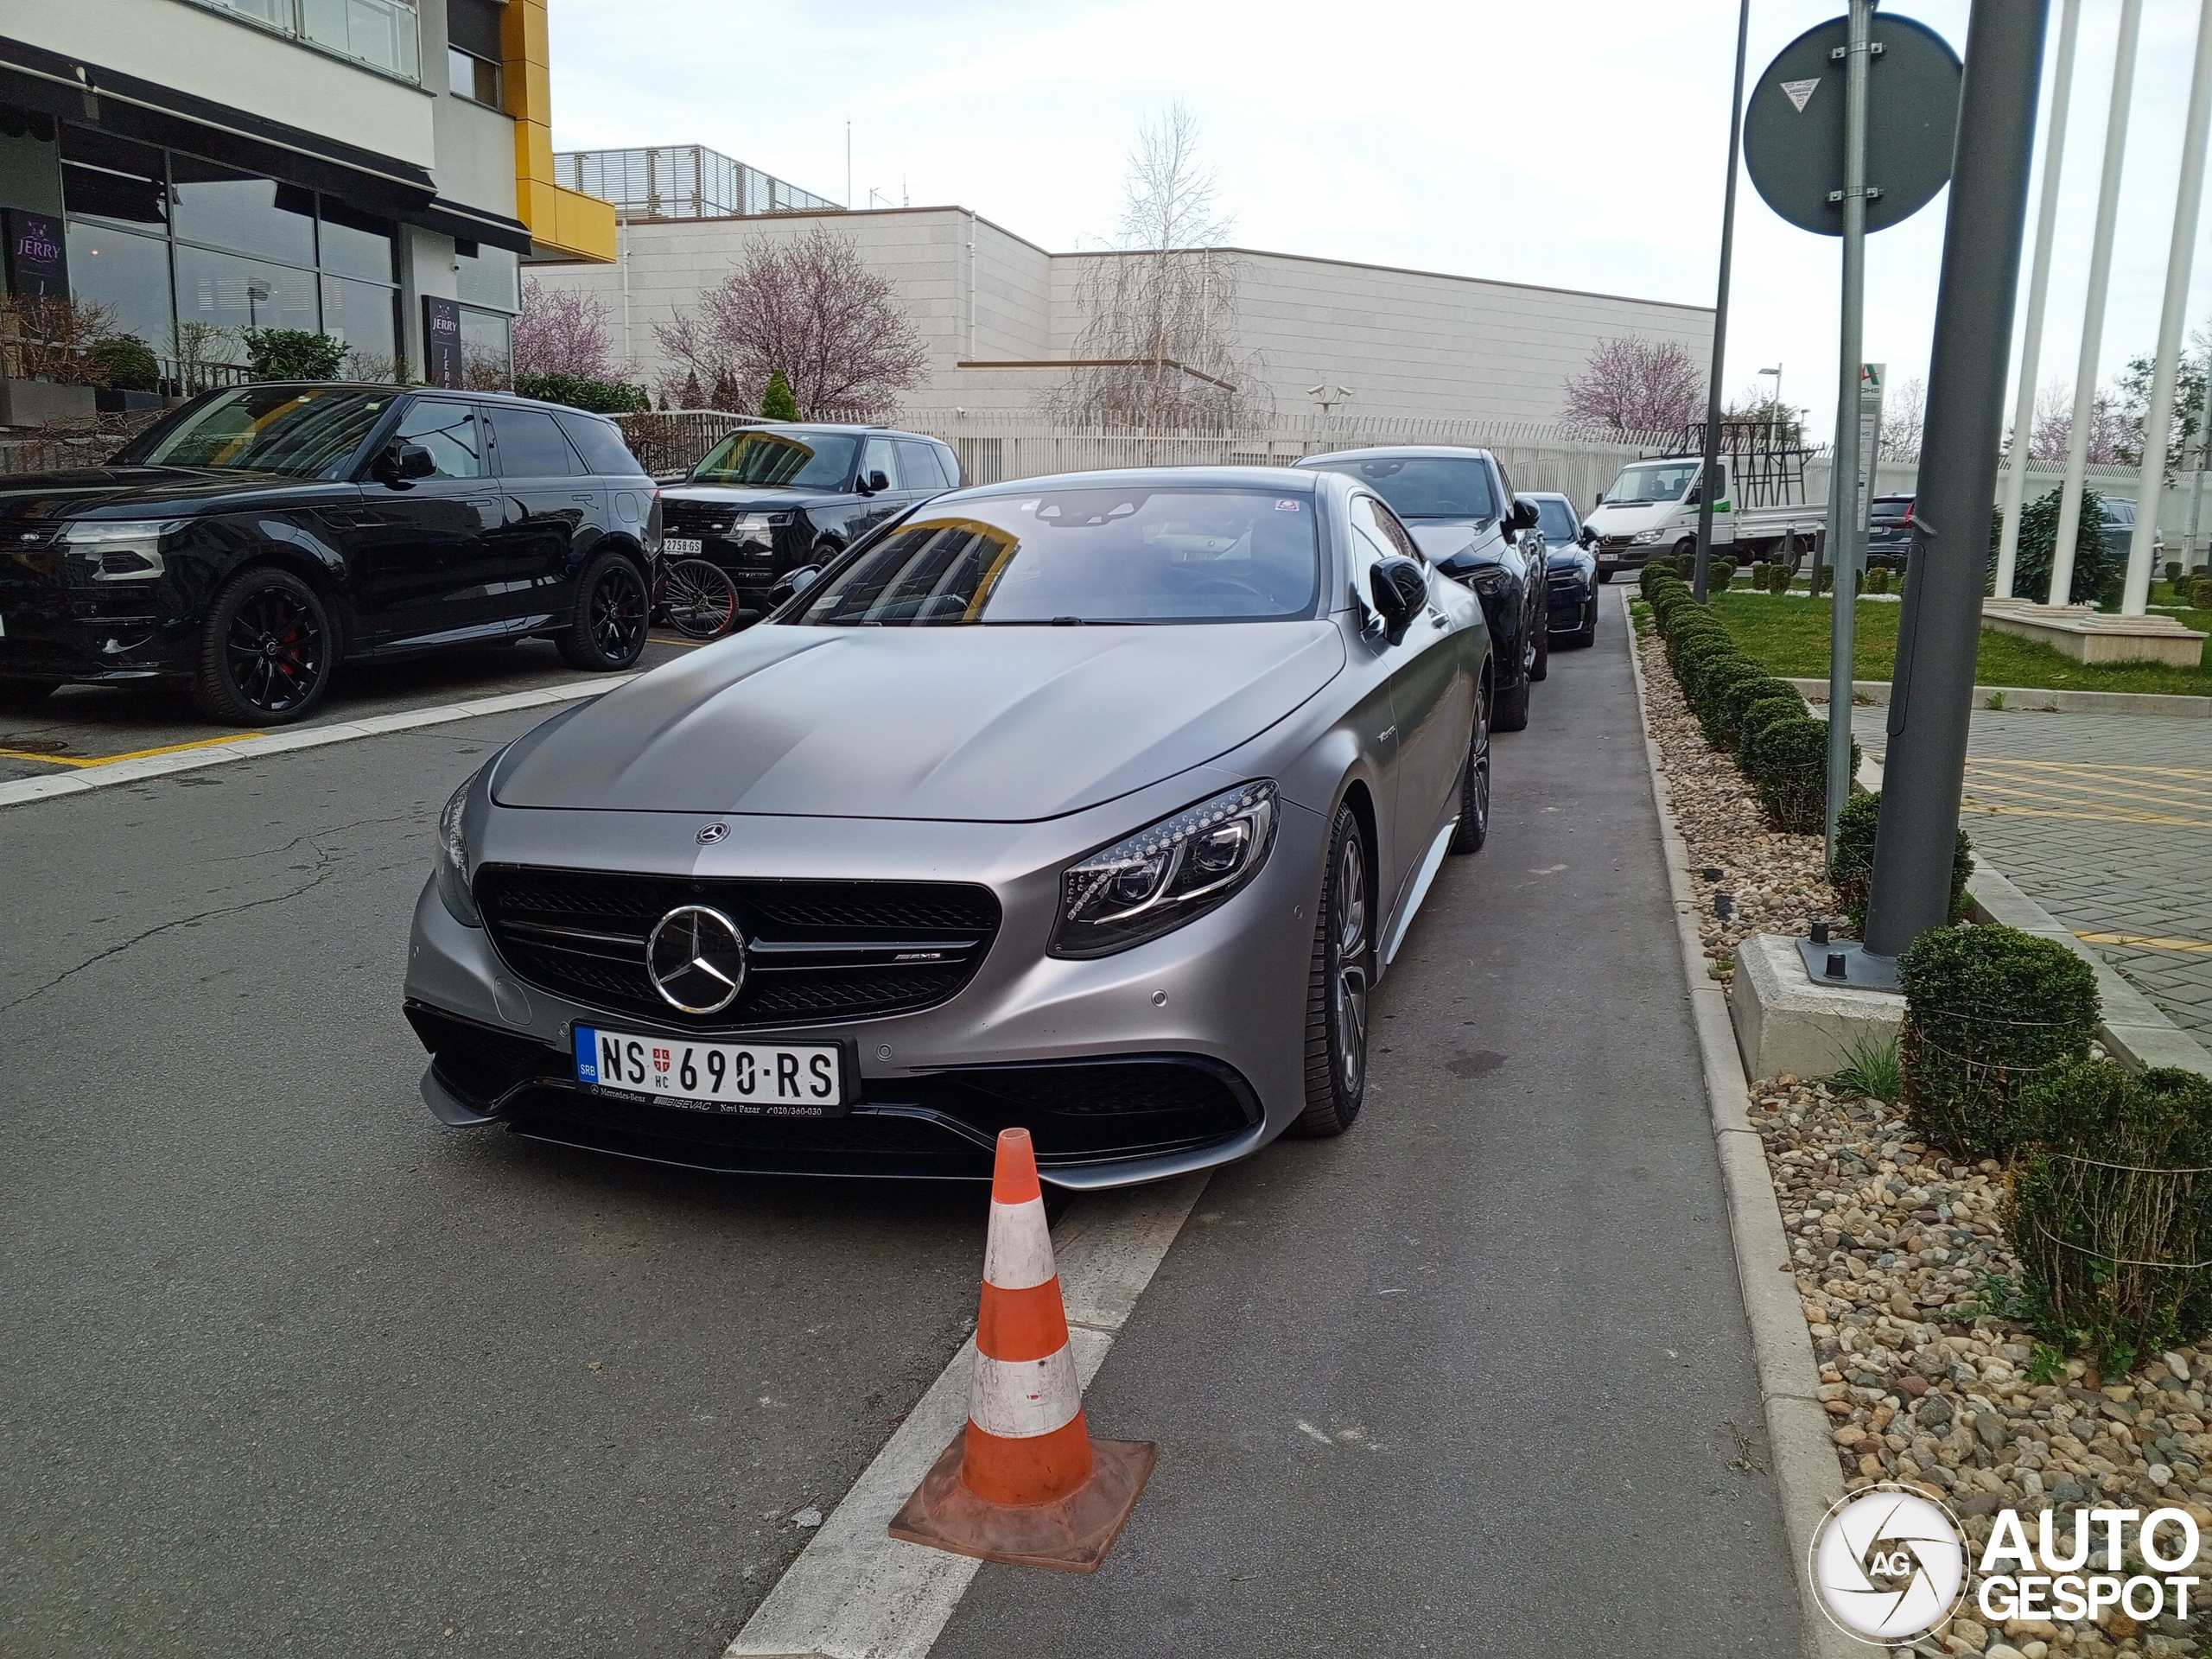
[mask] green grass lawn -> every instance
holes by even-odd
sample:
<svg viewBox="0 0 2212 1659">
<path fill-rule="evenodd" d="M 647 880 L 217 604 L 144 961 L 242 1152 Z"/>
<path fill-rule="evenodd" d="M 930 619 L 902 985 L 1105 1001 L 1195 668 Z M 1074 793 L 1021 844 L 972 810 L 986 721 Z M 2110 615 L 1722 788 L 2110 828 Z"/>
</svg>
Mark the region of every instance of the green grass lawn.
<svg viewBox="0 0 2212 1659">
<path fill-rule="evenodd" d="M 1984 629 L 1977 660 L 1976 683 L 1986 686 L 2212 696 L 2212 666 L 2183 669 L 2152 664 L 2084 665 L 2044 645 Z M 1745 651 L 1779 676 L 1823 678 L 1828 674 L 1832 601 L 1753 593 L 1745 590 L 1713 594 L 1713 610 Z M 1887 681 L 1891 676 L 1901 605 L 1870 600 L 1857 606 L 1853 678 Z M 2212 610 L 2169 611 L 2186 627 L 2212 633 Z"/>
</svg>

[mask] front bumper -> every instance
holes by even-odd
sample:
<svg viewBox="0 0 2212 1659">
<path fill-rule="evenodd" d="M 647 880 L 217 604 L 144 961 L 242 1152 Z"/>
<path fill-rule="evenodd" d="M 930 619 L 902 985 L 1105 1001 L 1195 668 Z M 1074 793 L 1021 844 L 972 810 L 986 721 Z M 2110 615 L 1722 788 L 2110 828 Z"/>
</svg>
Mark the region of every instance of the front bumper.
<svg viewBox="0 0 2212 1659">
<path fill-rule="evenodd" d="M 575 1081 L 569 1031 L 578 1023 L 652 1032 L 655 1022 L 596 1008 L 518 980 L 483 931 L 455 922 L 429 883 L 417 901 L 406 981 L 407 1016 L 431 1056 L 425 1099 L 447 1122 L 499 1121 L 518 1135 L 715 1171 L 988 1180 L 996 1131 L 1018 1123 L 1033 1134 L 1042 1179 L 1066 1188 L 1109 1187 L 1160 1179 L 1243 1157 L 1283 1131 L 1303 1109 L 1304 1003 L 1325 839 L 1317 814 L 1287 804 L 1269 860 L 1249 886 L 1220 908 L 1152 943 L 1102 959 L 1064 962 L 1044 954 L 1063 864 L 1147 817 L 1127 802 L 1074 821 L 1046 825 L 889 824 L 863 820 L 745 820 L 744 869 L 805 878 L 861 870 L 883 880 L 959 870 L 996 891 L 1005 916 L 980 970 L 947 1001 L 911 1013 L 746 1034 L 746 1040 L 838 1039 L 858 1060 L 859 1097 L 842 1118 L 772 1120 L 666 1109 L 594 1091 Z M 629 867 L 701 867 L 723 849 L 696 848 L 690 816 L 537 812 L 494 814 L 518 823 L 499 856 L 533 863 L 578 861 L 556 846 L 572 819 L 621 819 Z M 1184 776 L 1169 806 L 1206 790 Z M 665 1027 L 678 1039 L 718 1034 Z"/>
<path fill-rule="evenodd" d="M 125 681 L 189 671 L 191 631 L 155 583 L 116 584 L 92 588 L 25 579 L 22 572 L 0 569 L 0 678 L 91 682 Z"/>
<path fill-rule="evenodd" d="M 1547 584 L 1547 631 L 1554 633 L 1579 632 L 1594 587 L 1592 582 L 1578 575 L 1567 578 L 1551 578 Z"/>
</svg>

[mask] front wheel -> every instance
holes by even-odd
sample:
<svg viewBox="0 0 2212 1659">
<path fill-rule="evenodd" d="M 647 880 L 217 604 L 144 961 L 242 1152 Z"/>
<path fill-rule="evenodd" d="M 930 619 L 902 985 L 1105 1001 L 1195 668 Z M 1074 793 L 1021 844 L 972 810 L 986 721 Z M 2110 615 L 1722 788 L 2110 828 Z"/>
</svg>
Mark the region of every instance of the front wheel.
<svg viewBox="0 0 2212 1659">
<path fill-rule="evenodd" d="M 1571 642 L 1575 648 L 1588 648 L 1593 645 L 1598 625 L 1599 600 L 1597 587 L 1593 584 L 1592 589 L 1585 606 L 1579 627 L 1570 636 Z"/>
<path fill-rule="evenodd" d="M 1534 626 L 1533 635 L 1535 643 L 1528 676 L 1530 682 L 1541 682 L 1548 678 L 1549 644 L 1548 620 L 1548 594 L 1543 595 L 1543 607 Z"/>
<path fill-rule="evenodd" d="M 1525 729 L 1529 722 L 1529 684 L 1526 669 L 1522 666 L 1506 687 L 1497 692 L 1493 706 L 1493 727 L 1497 731 L 1516 732 Z M 1517 668 L 1523 653 L 1516 652 Z"/>
<path fill-rule="evenodd" d="M 1368 1002 L 1375 962 L 1368 852 L 1363 826 L 1348 803 L 1339 806 L 1332 825 L 1317 918 L 1306 1021 L 1306 1109 L 1294 1125 L 1302 1135 L 1324 1137 L 1342 1135 L 1357 1116 L 1363 1099 L 1368 1046 Z"/>
<path fill-rule="evenodd" d="M 574 619 L 558 636 L 558 649 L 570 667 L 590 671 L 615 671 L 631 667 L 641 656 L 645 644 L 650 606 L 645 582 L 635 566 L 618 553 L 601 553 L 586 566 L 577 583 Z"/>
<path fill-rule="evenodd" d="M 235 726 L 268 726 L 291 723 L 303 718 L 319 703 L 327 689 L 333 668 L 332 632 L 325 606 L 312 588 L 296 575 L 276 567 L 259 566 L 238 573 L 217 594 L 203 628 L 190 698 L 199 714 L 211 721 Z"/>
<path fill-rule="evenodd" d="M 1447 849 L 1455 855 L 1478 853 L 1486 842 L 1491 786 L 1491 699 L 1489 677 L 1486 671 L 1478 681 L 1476 706 L 1468 753 L 1463 764 L 1460 785 L 1459 817 Z"/>
</svg>

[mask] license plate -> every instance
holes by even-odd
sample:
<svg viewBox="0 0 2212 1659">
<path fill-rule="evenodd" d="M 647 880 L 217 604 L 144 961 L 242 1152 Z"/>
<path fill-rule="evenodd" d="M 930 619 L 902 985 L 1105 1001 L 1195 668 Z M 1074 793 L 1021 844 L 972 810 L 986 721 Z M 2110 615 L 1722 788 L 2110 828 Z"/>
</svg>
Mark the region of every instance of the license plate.
<svg viewBox="0 0 2212 1659">
<path fill-rule="evenodd" d="M 1609 552 L 1604 552 L 1598 556 L 1599 563 L 1608 563 L 1616 562 L 1618 555 Z"/>
<path fill-rule="evenodd" d="M 684 556 L 699 555 L 702 550 L 702 543 L 700 539 L 664 537 L 661 544 L 664 555 Z"/>
<path fill-rule="evenodd" d="M 834 1044 L 708 1043 L 579 1026 L 573 1030 L 576 1080 L 601 1092 L 649 1098 L 655 1106 L 751 1116 L 822 1117 L 843 1116 L 846 1102 L 842 1048 Z"/>
</svg>

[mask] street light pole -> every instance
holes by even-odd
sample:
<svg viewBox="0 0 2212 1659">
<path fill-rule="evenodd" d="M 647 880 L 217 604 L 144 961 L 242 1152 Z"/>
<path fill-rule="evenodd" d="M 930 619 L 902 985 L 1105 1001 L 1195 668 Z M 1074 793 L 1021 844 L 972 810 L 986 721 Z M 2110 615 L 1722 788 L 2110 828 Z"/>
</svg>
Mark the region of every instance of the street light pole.
<svg viewBox="0 0 2212 1659">
<path fill-rule="evenodd" d="M 1699 604 L 1706 603 L 1717 483 L 1726 346 L 1742 126 L 1742 109 L 1745 74 L 1750 0 L 1741 0 L 1730 118 L 1728 159 L 1707 404 L 1699 486 L 1699 505 L 1693 575 L 1693 597 Z"/>
<path fill-rule="evenodd" d="M 1846 104 L 1842 234 L 1841 318 L 1838 402 L 1833 457 L 1831 534 L 1832 613 L 1827 797 L 1825 820 L 1827 855 L 1833 859 L 1839 813 L 1850 789 L 1856 575 L 1859 531 L 1859 464 L 1866 239 L 1867 92 L 1872 0 L 1850 0 L 1846 61 Z"/>
<path fill-rule="evenodd" d="M 1865 945 L 1867 955 L 1893 960 L 1923 932 L 1946 924 L 1981 621 L 1982 593 L 2031 155 L 2048 8 L 2012 0 L 1973 0 L 1932 346 L 1927 416 L 1912 543 L 1887 723 L 1888 742 Z"/>
</svg>

